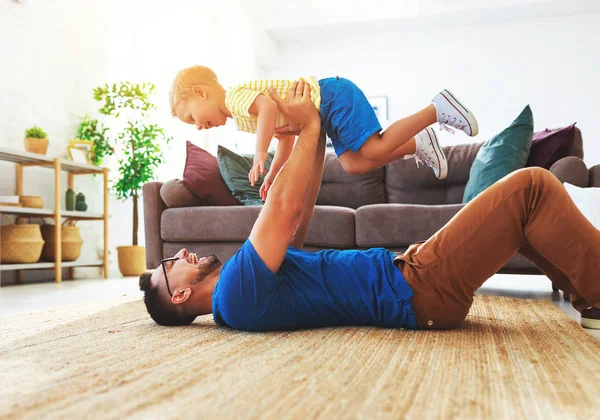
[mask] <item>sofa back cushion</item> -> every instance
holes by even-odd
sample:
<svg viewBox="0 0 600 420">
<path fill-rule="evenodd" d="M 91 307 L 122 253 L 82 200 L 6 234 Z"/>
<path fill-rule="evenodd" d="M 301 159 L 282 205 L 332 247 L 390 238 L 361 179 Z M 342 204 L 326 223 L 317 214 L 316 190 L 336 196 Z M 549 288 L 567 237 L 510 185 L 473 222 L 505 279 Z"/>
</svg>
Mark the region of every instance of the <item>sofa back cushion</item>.
<svg viewBox="0 0 600 420">
<path fill-rule="evenodd" d="M 600 165 L 596 165 L 589 169 L 590 179 L 589 187 L 600 187 Z"/>
<path fill-rule="evenodd" d="M 165 182 L 160 189 L 160 196 L 167 207 L 171 208 L 188 207 L 201 206 L 206 205 L 206 201 L 197 196 L 190 191 L 181 180 L 175 179 Z"/>
<path fill-rule="evenodd" d="M 380 168 L 361 175 L 351 175 L 345 172 L 334 152 L 328 152 L 325 157 L 323 178 L 317 201 L 317 205 L 325 205 L 347 207 L 355 209 L 364 205 L 385 203 L 384 173 L 384 169 Z"/>
<path fill-rule="evenodd" d="M 413 159 L 399 160 L 386 166 L 386 183 L 385 188 L 388 203 L 433 205 L 454 204 L 461 203 L 465 187 L 468 180 L 471 166 L 482 143 L 471 143 L 442 147 L 448 161 L 448 177 L 444 180 L 437 179 L 430 168 L 422 165 L 418 169 Z"/>
</svg>

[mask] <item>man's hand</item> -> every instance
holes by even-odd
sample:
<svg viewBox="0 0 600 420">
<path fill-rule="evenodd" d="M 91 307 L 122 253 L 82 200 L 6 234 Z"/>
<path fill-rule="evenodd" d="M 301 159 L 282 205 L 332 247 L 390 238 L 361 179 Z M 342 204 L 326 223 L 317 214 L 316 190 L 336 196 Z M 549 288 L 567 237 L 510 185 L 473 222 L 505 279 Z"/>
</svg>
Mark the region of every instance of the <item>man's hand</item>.
<svg viewBox="0 0 600 420">
<path fill-rule="evenodd" d="M 254 158 L 253 166 L 248 174 L 248 178 L 250 182 L 251 186 L 254 186 L 259 179 L 259 175 L 265 175 L 266 171 L 265 168 L 265 164 L 268 156 L 268 152 L 256 152 Z"/>
<path fill-rule="evenodd" d="M 291 136 L 297 136 L 300 132 L 299 128 L 294 125 L 290 125 L 289 123 L 284 126 L 275 129 L 274 134 L 276 136 L 280 135 Z"/>
<path fill-rule="evenodd" d="M 312 101 L 306 101 L 305 98 L 310 98 L 310 85 L 302 81 L 292 83 L 287 101 L 283 101 L 274 89 L 271 88 L 269 92 L 272 100 L 276 101 L 279 112 L 281 112 L 288 122 L 288 125 L 275 131 L 278 134 L 297 134 L 310 125 L 320 129 L 320 115 Z"/>
</svg>

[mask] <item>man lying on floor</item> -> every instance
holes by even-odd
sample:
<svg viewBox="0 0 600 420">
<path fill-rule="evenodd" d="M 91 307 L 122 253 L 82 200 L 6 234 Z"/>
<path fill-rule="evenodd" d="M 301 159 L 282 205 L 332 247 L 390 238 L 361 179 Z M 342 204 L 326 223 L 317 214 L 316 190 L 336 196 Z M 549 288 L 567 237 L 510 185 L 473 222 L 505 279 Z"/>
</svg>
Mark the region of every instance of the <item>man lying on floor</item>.
<svg viewBox="0 0 600 420">
<path fill-rule="evenodd" d="M 212 313 L 217 324 L 250 331 L 281 330 L 343 325 L 372 325 L 395 328 L 444 329 L 458 327 L 468 314 L 476 290 L 517 252 L 529 259 L 547 275 L 557 287 L 570 294 L 573 306 L 582 313 L 582 326 L 600 329 L 600 232 L 580 213 L 557 178 L 543 168 L 529 168 L 514 172 L 489 188 L 468 204 L 446 225 L 427 241 L 411 245 L 405 253 L 397 255 L 382 248 L 366 250 L 328 250 L 312 253 L 301 251 L 321 183 L 326 139 L 321 135 L 319 114 L 310 100 L 308 84 L 292 84 L 286 103 L 274 95 L 280 111 L 300 134 L 291 156 L 271 187 L 264 206 L 248 238 L 235 255 L 222 264 L 215 255 L 199 258 L 183 249 L 175 256 L 162 261 L 156 270 L 142 274 L 140 283 L 148 313 L 160 325 L 183 325 L 191 323 L 197 316 Z"/>
</svg>

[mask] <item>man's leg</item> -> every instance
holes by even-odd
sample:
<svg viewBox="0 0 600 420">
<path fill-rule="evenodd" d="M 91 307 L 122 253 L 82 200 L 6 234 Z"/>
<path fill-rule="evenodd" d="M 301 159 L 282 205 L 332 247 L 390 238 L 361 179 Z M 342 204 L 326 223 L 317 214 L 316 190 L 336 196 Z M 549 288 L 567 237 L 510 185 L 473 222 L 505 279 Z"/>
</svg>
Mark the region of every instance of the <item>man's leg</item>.
<svg viewBox="0 0 600 420">
<path fill-rule="evenodd" d="M 529 168 L 515 172 L 494 184 L 461 210 L 451 221 L 426 242 L 412 246 L 395 260 L 415 293 L 413 301 L 420 328 L 452 328 L 458 326 L 468 312 L 476 290 L 518 251 L 535 262 L 561 287 L 576 294 L 576 308 L 581 310 L 588 306 L 600 307 L 600 232 L 579 211 L 560 182 L 550 172 L 540 168 Z"/>
</svg>

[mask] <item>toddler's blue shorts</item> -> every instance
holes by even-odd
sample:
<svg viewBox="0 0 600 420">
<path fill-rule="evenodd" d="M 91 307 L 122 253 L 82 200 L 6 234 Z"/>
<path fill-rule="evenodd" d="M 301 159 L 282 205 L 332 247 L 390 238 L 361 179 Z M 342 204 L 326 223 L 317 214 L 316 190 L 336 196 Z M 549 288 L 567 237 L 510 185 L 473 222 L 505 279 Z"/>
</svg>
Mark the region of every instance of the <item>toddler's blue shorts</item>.
<svg viewBox="0 0 600 420">
<path fill-rule="evenodd" d="M 372 107 L 361 89 L 348 79 L 336 77 L 319 80 L 321 99 L 320 111 L 322 128 L 331 140 L 336 154 L 338 157 L 348 150 L 355 152 L 363 145 L 370 136 L 382 130 L 381 126 Z"/>
</svg>

